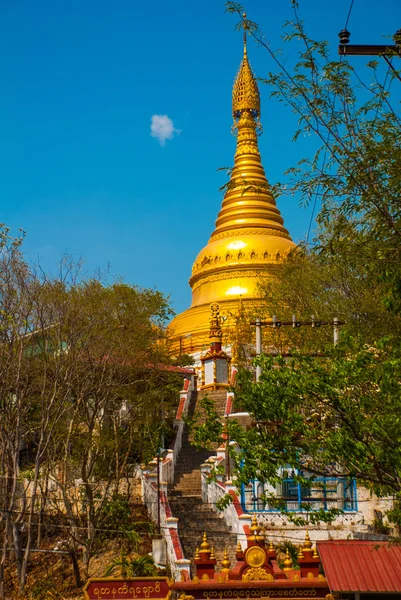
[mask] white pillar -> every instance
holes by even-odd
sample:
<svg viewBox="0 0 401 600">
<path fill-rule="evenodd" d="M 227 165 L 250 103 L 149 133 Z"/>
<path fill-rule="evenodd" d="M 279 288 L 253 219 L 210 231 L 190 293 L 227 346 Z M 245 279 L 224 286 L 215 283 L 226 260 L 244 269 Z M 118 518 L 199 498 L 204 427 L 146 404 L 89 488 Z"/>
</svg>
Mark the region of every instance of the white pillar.
<svg viewBox="0 0 401 600">
<path fill-rule="evenodd" d="M 338 317 L 335 317 L 333 323 L 333 337 L 334 345 L 336 345 L 339 341 L 339 321 Z"/>
</svg>

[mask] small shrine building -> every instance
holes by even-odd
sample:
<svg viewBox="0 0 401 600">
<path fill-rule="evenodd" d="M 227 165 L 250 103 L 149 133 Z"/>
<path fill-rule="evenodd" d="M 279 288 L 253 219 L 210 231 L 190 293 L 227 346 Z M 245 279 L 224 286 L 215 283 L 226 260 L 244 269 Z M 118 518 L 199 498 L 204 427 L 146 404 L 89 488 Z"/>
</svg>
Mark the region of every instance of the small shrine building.
<svg viewBox="0 0 401 600">
<path fill-rule="evenodd" d="M 267 542 L 254 516 L 246 547 L 244 549 L 239 542 L 235 552 L 235 564 L 231 564 L 229 557 L 229 548 L 225 551 L 223 559 L 219 568 L 212 548 L 205 533 L 194 558 L 195 574 L 192 579 L 183 576 L 182 581 L 176 582 L 170 587 L 183 600 L 198 600 L 256 598 L 291 598 L 295 599 L 318 598 L 333 599 L 326 579 L 322 572 L 321 563 L 316 547 L 313 547 L 307 531 L 304 542 L 298 553 L 295 564 L 287 546 L 286 554 L 281 554 L 273 544 Z"/>
</svg>

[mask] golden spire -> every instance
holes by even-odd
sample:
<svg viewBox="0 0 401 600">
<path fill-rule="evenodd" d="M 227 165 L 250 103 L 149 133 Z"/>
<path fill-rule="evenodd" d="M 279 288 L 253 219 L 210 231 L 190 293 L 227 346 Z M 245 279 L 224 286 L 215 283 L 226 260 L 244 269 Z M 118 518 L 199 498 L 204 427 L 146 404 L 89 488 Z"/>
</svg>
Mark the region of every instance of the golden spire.
<svg viewBox="0 0 401 600">
<path fill-rule="evenodd" d="M 301 545 L 299 549 L 298 556 L 299 559 L 303 559 L 304 557 L 302 545 Z"/>
<path fill-rule="evenodd" d="M 212 547 L 210 556 L 210 560 L 214 560 L 216 559 L 214 551 L 214 547 Z"/>
<path fill-rule="evenodd" d="M 319 558 L 319 555 L 317 551 L 317 548 L 316 543 L 313 549 L 313 558 Z"/>
<path fill-rule="evenodd" d="M 240 67 L 234 83 L 232 95 L 232 111 L 237 138 L 237 146 L 235 156 L 235 163 L 219 215 L 216 222 L 216 227 L 211 237 L 211 242 L 225 232 L 237 229 L 264 229 L 266 234 L 290 239 L 289 232 L 283 227 L 283 221 L 272 194 L 261 162 L 261 158 L 258 146 L 257 135 L 261 130 L 260 120 L 260 96 L 257 82 L 248 59 L 246 44 L 246 16 L 244 13 L 244 52 Z"/>
<path fill-rule="evenodd" d="M 242 547 L 240 542 L 239 540 L 237 546 L 236 551 L 237 553 L 241 553 L 242 551 Z"/>
<path fill-rule="evenodd" d="M 200 559 L 199 548 L 197 547 L 196 549 L 194 558 L 195 560 Z"/>
<path fill-rule="evenodd" d="M 270 544 L 268 550 L 270 552 L 275 552 L 275 548 L 274 547 L 273 542 L 271 539 Z"/>
</svg>

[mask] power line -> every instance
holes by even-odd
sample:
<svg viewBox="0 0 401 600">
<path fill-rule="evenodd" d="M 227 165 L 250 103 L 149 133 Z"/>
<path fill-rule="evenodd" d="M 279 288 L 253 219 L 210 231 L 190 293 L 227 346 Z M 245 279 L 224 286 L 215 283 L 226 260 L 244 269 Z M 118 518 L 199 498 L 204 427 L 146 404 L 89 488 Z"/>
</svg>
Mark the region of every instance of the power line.
<svg viewBox="0 0 401 600">
<path fill-rule="evenodd" d="M 354 0 L 351 0 L 350 6 L 346 20 L 344 28 L 346 30 L 349 21 L 353 6 L 354 2 Z"/>
</svg>

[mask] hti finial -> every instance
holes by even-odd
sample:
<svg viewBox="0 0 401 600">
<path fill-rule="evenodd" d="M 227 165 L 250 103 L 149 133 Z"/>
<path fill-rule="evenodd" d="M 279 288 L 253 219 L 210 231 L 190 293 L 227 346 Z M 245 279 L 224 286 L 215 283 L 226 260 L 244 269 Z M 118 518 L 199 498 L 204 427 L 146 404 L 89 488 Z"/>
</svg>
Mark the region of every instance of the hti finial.
<svg viewBox="0 0 401 600">
<path fill-rule="evenodd" d="M 242 15 L 243 20 L 244 38 L 244 54 L 248 53 L 247 52 L 246 44 L 247 40 L 247 33 L 248 27 L 246 19 L 247 16 L 245 11 Z"/>
<path fill-rule="evenodd" d="M 235 123 L 244 112 L 249 114 L 254 118 L 260 119 L 260 100 L 258 86 L 254 75 L 248 61 L 247 50 L 247 33 L 250 29 L 249 22 L 246 18 L 247 14 L 243 12 L 241 25 L 243 29 L 244 43 L 244 53 L 237 76 L 234 83 L 232 101 L 233 115 Z"/>
</svg>

